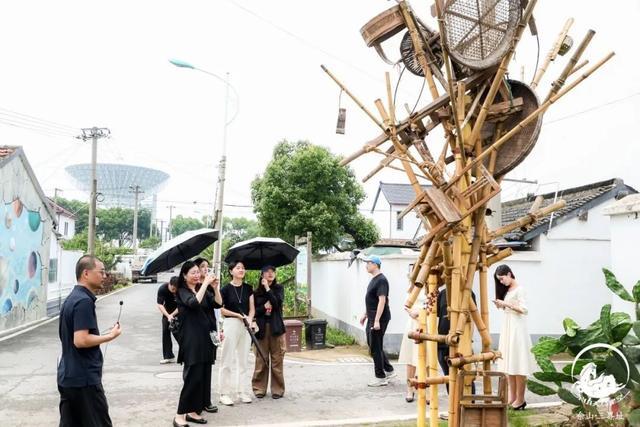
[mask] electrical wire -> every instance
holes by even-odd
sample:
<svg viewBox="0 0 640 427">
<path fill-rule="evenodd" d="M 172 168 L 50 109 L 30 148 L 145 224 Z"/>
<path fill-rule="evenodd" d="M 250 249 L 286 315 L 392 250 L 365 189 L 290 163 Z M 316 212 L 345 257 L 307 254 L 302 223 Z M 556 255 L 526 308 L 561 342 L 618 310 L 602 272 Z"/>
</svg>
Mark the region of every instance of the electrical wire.
<svg viewBox="0 0 640 427">
<path fill-rule="evenodd" d="M 621 98 L 620 98 L 601 104 L 583 110 L 564 116 L 551 120 L 545 122 L 545 124 L 549 124 L 554 123 L 572 118 L 576 116 L 602 108 L 609 106 L 616 103 L 621 102 L 634 97 L 640 95 L 640 92 L 636 92 L 632 94 Z"/>
<path fill-rule="evenodd" d="M 80 131 L 80 127 L 75 127 L 44 119 L 33 116 L 2 107 L 0 107 L 0 114 L 19 117 L 25 120 L 39 123 L 53 128 L 57 128 L 61 130 L 70 131 L 73 133 Z"/>
</svg>

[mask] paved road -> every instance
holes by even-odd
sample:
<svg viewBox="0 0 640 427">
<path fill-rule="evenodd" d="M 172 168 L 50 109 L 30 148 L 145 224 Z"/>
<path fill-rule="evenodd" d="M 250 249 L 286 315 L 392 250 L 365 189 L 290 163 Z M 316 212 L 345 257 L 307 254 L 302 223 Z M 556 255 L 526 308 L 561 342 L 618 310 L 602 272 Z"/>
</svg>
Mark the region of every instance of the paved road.
<svg viewBox="0 0 640 427">
<path fill-rule="evenodd" d="M 316 363 L 288 357 L 285 366 L 287 390 L 284 399 L 274 400 L 268 397 L 250 404 L 237 404 L 233 407 L 222 407 L 219 413 L 206 415 L 210 422 L 219 426 L 272 424 L 289 425 L 345 425 L 349 419 L 360 424 L 376 420 L 407 419 L 415 414 L 415 405 L 404 403 L 403 365 L 396 368 L 400 376 L 389 387 L 370 388 L 365 385 L 372 376 L 372 366 L 368 363 Z M 155 306 L 156 284 L 140 284 L 100 300 L 96 306 L 100 328 L 105 329 L 116 321 L 120 299 L 124 302 L 121 322 L 124 334 L 106 348 L 103 381 L 110 407 L 110 413 L 115 426 L 169 426 L 176 409 L 181 385 L 181 365 L 161 365 L 160 316 Z M 58 422 L 58 394 L 56 386 L 56 359 L 61 349 L 57 335 L 58 321 L 56 320 L 33 330 L 0 343 L 0 419 L 12 426 L 55 426 Z M 214 369 L 214 391 L 217 384 L 217 365 Z"/>
</svg>

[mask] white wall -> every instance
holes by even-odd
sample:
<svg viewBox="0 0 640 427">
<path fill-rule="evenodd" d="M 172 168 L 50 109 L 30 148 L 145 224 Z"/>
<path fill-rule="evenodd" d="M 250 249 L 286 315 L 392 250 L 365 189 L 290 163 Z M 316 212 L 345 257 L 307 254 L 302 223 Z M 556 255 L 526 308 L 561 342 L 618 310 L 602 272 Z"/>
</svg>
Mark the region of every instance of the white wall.
<svg viewBox="0 0 640 427">
<path fill-rule="evenodd" d="M 420 222 L 415 212 L 411 212 L 404 216 L 403 221 L 403 230 L 397 230 L 397 214 L 405 209 L 407 205 L 390 205 L 381 193 L 374 210 L 372 217 L 379 229 L 381 238 L 408 239 L 413 239 L 420 224 Z M 423 234 L 422 230 L 417 235 Z"/>
<path fill-rule="evenodd" d="M 638 265 L 638 245 L 640 241 L 640 214 L 637 212 L 631 212 L 626 214 L 612 215 L 610 218 L 611 230 L 611 270 L 616 276 L 619 282 L 631 293 L 634 285 L 640 281 L 640 269 Z M 634 309 L 632 304 L 622 300 L 615 295 L 612 302 L 612 307 L 613 311 L 626 311 L 635 319 Z"/>
<path fill-rule="evenodd" d="M 56 253 L 58 270 L 57 275 L 57 281 L 49 283 L 47 290 L 47 311 L 49 315 L 59 312 L 61 305 L 76 284 L 75 271 L 75 266 L 77 262 L 83 254 L 82 251 L 69 251 L 58 248 Z"/>
<path fill-rule="evenodd" d="M 611 264 L 611 251 L 610 230 L 607 217 L 603 215 L 604 204 L 589 210 L 588 221 L 581 221 L 576 218 L 570 219 L 551 229 L 548 234 L 541 234 L 534 242 L 535 251 L 516 251 L 513 256 L 503 262 L 511 267 L 518 281 L 527 291 L 529 314 L 529 331 L 536 338 L 541 335 L 564 333 L 562 322 L 566 317 L 570 317 L 582 326 L 586 326 L 599 318 L 600 309 L 603 305 L 611 302 L 611 293 L 604 284 L 603 267 L 609 268 Z M 499 334 L 500 330 L 502 313 L 492 306 L 490 330 L 492 334 Z M 497 264 L 490 269 L 489 286 L 491 300 L 495 295 L 492 277 Z"/>
<path fill-rule="evenodd" d="M 371 277 L 366 271 L 364 262 L 358 258 L 348 269 L 347 264 L 350 257 L 350 253 L 338 253 L 314 258 L 312 265 L 312 304 L 315 315 L 325 318 L 329 323 L 350 333 L 358 339 L 360 343 L 366 343 L 366 338 L 363 327 L 358 323 L 359 317 L 365 312 L 365 293 Z M 418 254 L 414 256 L 408 255 L 390 255 L 381 257 L 382 261 L 382 271 L 389 281 L 390 286 L 389 303 L 391 314 L 391 319 L 385 336 L 385 349 L 391 353 L 397 353 L 406 324 L 407 318 L 403 308 L 407 296 L 408 276 L 411 264 L 415 262 Z"/>
</svg>

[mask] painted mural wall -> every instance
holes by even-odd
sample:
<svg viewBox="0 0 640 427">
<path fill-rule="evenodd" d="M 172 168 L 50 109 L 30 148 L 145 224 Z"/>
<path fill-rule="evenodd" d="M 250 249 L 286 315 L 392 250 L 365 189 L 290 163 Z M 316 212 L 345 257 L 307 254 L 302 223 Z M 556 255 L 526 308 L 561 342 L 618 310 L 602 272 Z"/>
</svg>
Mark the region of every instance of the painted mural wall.
<svg viewBox="0 0 640 427">
<path fill-rule="evenodd" d="M 52 221 L 46 208 L 20 157 L 15 155 L 0 166 L 0 331 L 13 328 L 46 316 L 47 289 L 50 242 L 52 235 Z"/>
</svg>

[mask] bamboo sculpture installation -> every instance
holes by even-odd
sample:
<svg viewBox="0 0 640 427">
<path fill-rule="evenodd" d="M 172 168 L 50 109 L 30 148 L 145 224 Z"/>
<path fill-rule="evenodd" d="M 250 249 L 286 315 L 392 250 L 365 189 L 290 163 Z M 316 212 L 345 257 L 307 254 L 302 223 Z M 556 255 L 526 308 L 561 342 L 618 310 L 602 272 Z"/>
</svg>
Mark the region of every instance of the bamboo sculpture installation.
<svg viewBox="0 0 640 427">
<path fill-rule="evenodd" d="M 437 21 L 437 31 L 431 29 L 417 17 L 408 2 L 399 0 L 396 5 L 373 18 L 360 31 L 368 46 L 374 47 L 386 63 L 392 63 L 383 51 L 381 43 L 406 29 L 400 60 L 413 73 L 424 79 L 432 101 L 398 121 L 389 73 L 385 74 L 385 102 L 377 98 L 374 103 L 375 110 L 370 110 L 326 66 L 321 67 L 383 132 L 341 162 L 345 166 L 368 152 L 383 156 L 380 164 L 364 178 L 369 179 L 385 167 L 403 172 L 415 193 L 415 199 L 400 217 L 414 211 L 422 221 L 426 232 L 419 242 L 420 251 L 410 274 L 411 291 L 404 307 L 412 307 L 421 291 L 428 297 L 419 317 L 420 329 L 408 334 L 419 346 L 419 364 L 414 384 L 418 390 L 418 426 L 424 426 L 428 415 L 430 427 L 438 426 L 438 385 L 448 384 L 450 391 L 448 408 L 449 426 L 463 426 L 459 411 L 470 411 L 464 398 L 472 396 L 470 384 L 475 374 L 482 376 L 482 394 L 475 395 L 474 402 L 494 402 L 504 398 L 504 381 L 500 381 L 499 397 L 493 396 L 491 379 L 503 374 L 492 372 L 492 363 L 502 355 L 493 348 L 489 330 L 488 268 L 512 254 L 512 248 L 499 248 L 495 240 L 516 229 L 526 229 L 543 217 L 567 206 L 563 200 L 546 205 L 539 199 L 526 216 L 493 230 L 488 229 L 485 219 L 487 203 L 499 193 L 501 179 L 527 156 L 537 140 L 544 114 L 549 107 L 589 77 L 614 56 L 613 51 L 587 68 L 588 60 L 579 61 L 595 33 L 589 30 L 541 103 L 530 85 L 504 78 L 527 25 L 537 32 L 532 17 L 537 0 L 437 0 L 431 9 Z M 573 44 L 568 34 L 573 21 L 569 18 L 540 68 L 536 72 L 531 86 L 540 90 L 542 78 L 558 54 L 563 55 Z M 436 309 L 438 292 L 446 292 L 450 329 L 448 335 L 438 335 Z M 437 342 L 449 346 L 449 376 L 440 376 L 437 363 Z M 473 354 L 471 343 L 474 327 L 478 330 L 482 343 L 482 353 Z M 439 150 L 430 133 L 441 125 L 444 141 Z M 470 298 L 475 283 L 479 286 L 479 306 Z M 430 409 L 426 411 L 428 386 Z M 503 412 L 496 419 L 507 419 Z M 507 411 L 505 400 L 501 411 Z M 422 183 L 431 184 L 424 190 Z"/>
</svg>

